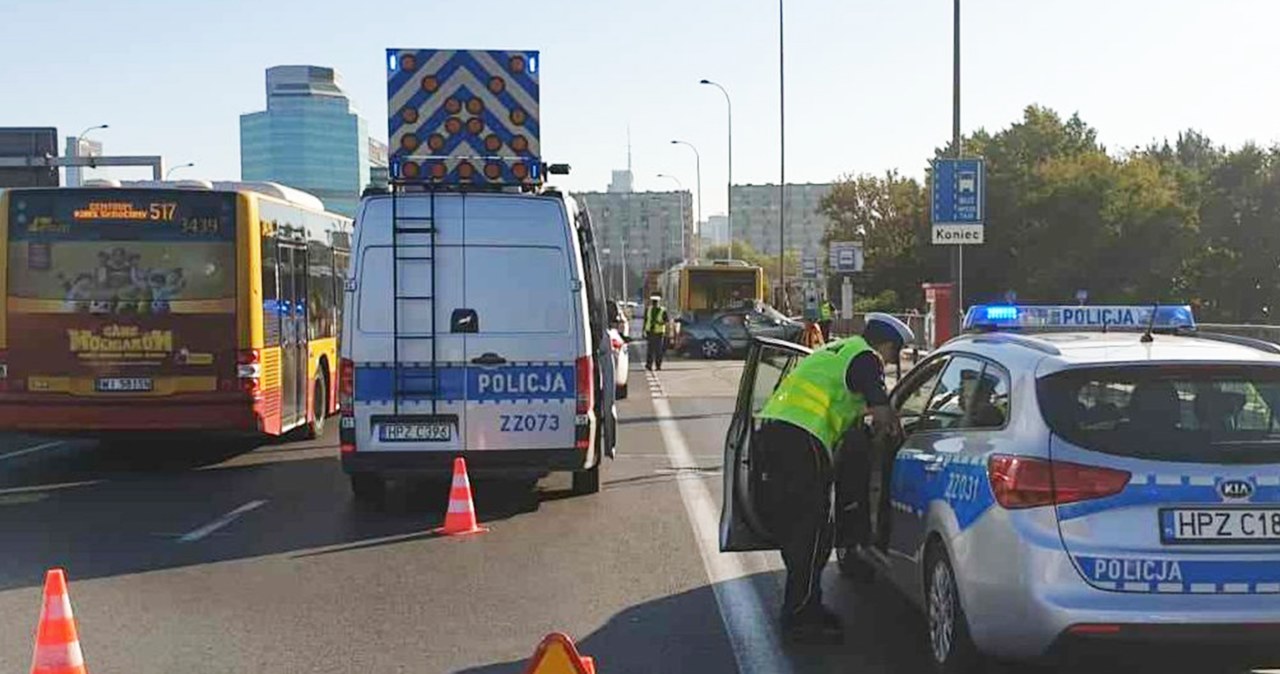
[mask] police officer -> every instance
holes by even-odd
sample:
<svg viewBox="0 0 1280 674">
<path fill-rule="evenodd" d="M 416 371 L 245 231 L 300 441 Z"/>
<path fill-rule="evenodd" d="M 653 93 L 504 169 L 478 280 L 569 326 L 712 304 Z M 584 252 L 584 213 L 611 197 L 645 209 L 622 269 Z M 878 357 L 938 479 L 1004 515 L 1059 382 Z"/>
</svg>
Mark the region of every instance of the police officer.
<svg viewBox="0 0 1280 674">
<path fill-rule="evenodd" d="M 834 316 L 834 306 L 830 299 L 826 298 L 820 304 L 819 326 L 822 331 L 824 341 L 831 341 L 831 327 Z"/>
<path fill-rule="evenodd" d="M 650 304 L 646 309 L 643 329 L 647 344 L 646 361 L 646 370 L 653 370 L 656 365 L 657 370 L 661 370 L 666 347 L 666 334 L 668 318 L 666 309 L 660 305 L 661 297 L 655 294 L 650 297 Z"/>
<path fill-rule="evenodd" d="M 896 362 L 902 347 L 915 339 L 908 325 L 888 314 L 870 313 L 863 334 L 830 343 L 801 360 L 782 381 L 758 416 L 765 420 L 756 438 L 759 458 L 764 462 L 762 487 L 769 527 L 778 537 L 787 574 L 781 617 L 784 637 L 800 643 L 839 643 L 843 637 L 840 617 L 822 605 L 820 579 L 833 545 L 832 498 L 834 453 L 846 431 L 870 411 L 876 433 L 901 434 L 901 426 L 889 403 L 884 377 L 884 362 Z"/>
</svg>

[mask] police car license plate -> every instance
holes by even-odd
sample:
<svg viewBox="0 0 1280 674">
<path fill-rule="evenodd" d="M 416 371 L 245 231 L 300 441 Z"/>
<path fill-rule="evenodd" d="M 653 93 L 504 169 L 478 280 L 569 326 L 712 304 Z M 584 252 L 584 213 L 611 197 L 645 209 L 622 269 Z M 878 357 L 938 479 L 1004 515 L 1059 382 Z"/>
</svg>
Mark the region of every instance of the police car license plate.
<svg viewBox="0 0 1280 674">
<path fill-rule="evenodd" d="M 96 380 L 95 390 L 99 392 L 148 392 L 153 390 L 153 382 L 151 378 L 128 377 L 119 377 L 115 378 L 100 378 Z"/>
<path fill-rule="evenodd" d="M 389 422 L 384 422 L 379 425 L 379 440 L 383 442 L 449 442 L 453 437 L 454 433 L 455 421 L 449 418 L 441 418 L 421 421 Z"/>
<path fill-rule="evenodd" d="M 1163 509 L 1160 512 L 1161 538 L 1164 543 L 1280 543 L 1280 508 L 1236 508 Z"/>
</svg>

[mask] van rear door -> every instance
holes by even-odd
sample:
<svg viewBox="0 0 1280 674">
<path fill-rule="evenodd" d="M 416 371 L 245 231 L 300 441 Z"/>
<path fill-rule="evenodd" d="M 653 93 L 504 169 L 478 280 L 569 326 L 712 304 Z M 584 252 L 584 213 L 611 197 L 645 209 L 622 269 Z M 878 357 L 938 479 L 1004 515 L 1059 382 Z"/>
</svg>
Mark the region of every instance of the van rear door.
<svg viewBox="0 0 1280 674">
<path fill-rule="evenodd" d="M 426 195 L 397 196 L 397 216 L 419 219 L 433 216 L 436 229 L 434 256 L 429 233 L 402 233 L 392 249 L 392 200 L 388 198 L 370 200 L 357 228 L 361 253 L 358 261 L 355 315 L 355 337 L 351 339 L 351 356 L 355 365 L 355 407 L 358 451 L 430 451 L 455 452 L 463 449 L 467 432 L 466 403 L 466 333 L 452 328 L 455 311 L 464 305 L 465 285 L 461 198 L 436 195 L 434 202 Z M 421 221 L 406 221 L 409 227 L 421 227 Z"/>
<path fill-rule="evenodd" d="M 563 203 L 556 198 L 498 195 L 473 195 L 465 198 L 465 303 L 456 319 L 470 321 L 465 343 L 466 386 L 468 391 L 466 449 L 472 450 L 567 449 L 574 447 L 578 362 L 584 354 L 581 294 L 575 291 L 569 227 Z"/>
</svg>

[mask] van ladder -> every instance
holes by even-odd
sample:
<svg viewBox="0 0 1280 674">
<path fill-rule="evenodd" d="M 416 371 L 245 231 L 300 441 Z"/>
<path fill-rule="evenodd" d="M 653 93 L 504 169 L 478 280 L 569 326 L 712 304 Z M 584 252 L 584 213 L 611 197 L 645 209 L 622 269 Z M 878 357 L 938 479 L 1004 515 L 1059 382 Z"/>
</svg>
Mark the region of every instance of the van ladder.
<svg viewBox="0 0 1280 674">
<path fill-rule="evenodd" d="M 428 186 L 428 212 L 426 216 L 403 214 L 400 202 L 406 193 L 406 183 L 393 182 L 391 188 L 392 206 L 391 229 L 392 265 L 393 383 L 393 413 L 399 415 L 402 397 L 428 395 L 431 400 L 431 413 L 436 414 L 440 389 L 437 356 L 437 326 L 435 302 L 437 273 L 437 229 L 435 220 L 436 202 L 435 188 Z M 401 263 L 407 261 L 426 261 L 430 263 L 430 276 L 426 294 L 401 294 L 400 283 Z M 430 366 L 428 374 L 406 373 L 401 360 L 401 343 L 406 341 L 428 341 L 430 345 Z M 430 334 L 401 334 L 401 317 L 403 302 L 424 306 L 430 318 Z M 406 254 L 402 252 L 404 247 L 410 245 L 401 241 L 401 236 L 418 237 L 426 235 L 429 243 L 427 255 L 420 254 L 421 243 L 413 243 L 414 250 Z"/>
</svg>

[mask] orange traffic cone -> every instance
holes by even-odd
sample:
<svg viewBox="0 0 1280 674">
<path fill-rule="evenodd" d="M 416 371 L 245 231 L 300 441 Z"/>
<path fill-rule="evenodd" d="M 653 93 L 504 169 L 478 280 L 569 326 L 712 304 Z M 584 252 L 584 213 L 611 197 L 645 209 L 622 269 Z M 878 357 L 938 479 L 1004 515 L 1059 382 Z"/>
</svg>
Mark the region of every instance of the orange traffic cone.
<svg viewBox="0 0 1280 674">
<path fill-rule="evenodd" d="M 47 572 L 31 670 L 31 674 L 87 674 L 69 599 L 64 570 L 55 568 Z"/>
<path fill-rule="evenodd" d="M 437 528 L 432 532 L 453 536 L 467 535 L 485 532 L 489 529 L 478 525 L 464 457 L 455 457 L 453 467 L 453 475 L 447 511 L 443 527 Z"/>
<path fill-rule="evenodd" d="M 524 674 L 596 674 L 594 658 L 580 655 L 572 639 L 563 633 L 553 632 L 545 637 L 536 648 L 533 658 L 529 662 Z"/>
</svg>

